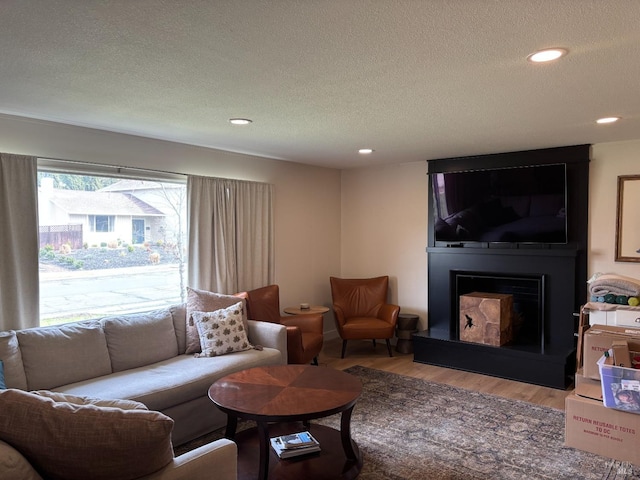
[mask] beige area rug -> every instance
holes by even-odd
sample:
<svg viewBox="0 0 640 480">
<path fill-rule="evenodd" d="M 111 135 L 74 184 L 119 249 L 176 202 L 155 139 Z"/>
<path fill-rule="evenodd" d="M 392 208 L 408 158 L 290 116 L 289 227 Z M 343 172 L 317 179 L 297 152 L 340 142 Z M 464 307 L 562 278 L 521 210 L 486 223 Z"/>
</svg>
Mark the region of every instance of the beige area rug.
<svg viewBox="0 0 640 480">
<path fill-rule="evenodd" d="M 623 480 L 640 479 L 640 467 L 616 461 L 564 446 L 564 411 L 462 389 L 363 367 L 358 366 L 345 370 L 363 381 L 363 393 L 354 410 L 352 418 L 352 436 L 365 457 L 360 479 L 383 480 L 495 480 L 548 479 Z M 176 448 L 177 455 L 222 436 L 221 430 Z M 339 415 L 317 420 L 320 424 L 339 428 Z M 247 423 L 239 427 L 253 426 Z"/>
</svg>

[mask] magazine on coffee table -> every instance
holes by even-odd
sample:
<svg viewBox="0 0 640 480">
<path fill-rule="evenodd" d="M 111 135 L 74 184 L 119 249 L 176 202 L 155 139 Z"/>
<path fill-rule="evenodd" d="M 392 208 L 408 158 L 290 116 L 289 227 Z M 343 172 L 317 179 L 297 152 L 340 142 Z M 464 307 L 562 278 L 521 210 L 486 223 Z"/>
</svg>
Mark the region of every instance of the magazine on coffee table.
<svg viewBox="0 0 640 480">
<path fill-rule="evenodd" d="M 271 446 L 279 457 L 280 458 L 290 458 L 296 456 L 320 451 L 320 443 L 307 431 L 274 437 L 270 439 Z"/>
</svg>

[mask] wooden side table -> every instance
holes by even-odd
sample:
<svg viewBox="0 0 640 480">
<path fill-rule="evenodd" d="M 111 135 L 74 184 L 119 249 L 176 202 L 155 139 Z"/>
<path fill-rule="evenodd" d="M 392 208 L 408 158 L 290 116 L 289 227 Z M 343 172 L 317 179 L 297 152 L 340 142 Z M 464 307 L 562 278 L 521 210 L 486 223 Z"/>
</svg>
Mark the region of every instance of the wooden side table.
<svg viewBox="0 0 640 480">
<path fill-rule="evenodd" d="M 396 336 L 398 339 L 396 346 L 396 351 L 400 353 L 413 353 L 413 349 L 412 334 L 417 332 L 417 326 L 419 318 L 418 315 L 403 313 L 399 313 L 396 326 Z"/>
<path fill-rule="evenodd" d="M 288 314 L 294 315 L 315 314 L 322 314 L 327 313 L 330 309 L 324 306 L 310 306 L 309 308 L 303 309 L 299 307 L 286 307 L 283 311 Z"/>
</svg>

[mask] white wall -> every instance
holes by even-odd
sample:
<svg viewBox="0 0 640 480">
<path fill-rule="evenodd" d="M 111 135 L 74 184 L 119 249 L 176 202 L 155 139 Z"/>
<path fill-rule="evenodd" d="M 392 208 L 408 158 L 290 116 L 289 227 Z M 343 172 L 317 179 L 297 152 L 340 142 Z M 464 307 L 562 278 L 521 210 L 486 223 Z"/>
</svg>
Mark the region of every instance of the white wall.
<svg viewBox="0 0 640 480">
<path fill-rule="evenodd" d="M 427 294 L 427 257 L 426 253 L 427 239 L 427 161 L 383 167 L 377 167 L 342 171 L 341 274 L 344 278 L 390 275 L 391 302 L 401 305 L 401 312 L 418 314 L 422 328 L 426 328 Z"/>
<path fill-rule="evenodd" d="M 621 175 L 640 175 L 640 140 L 605 143 L 594 145 L 592 149 L 592 160 L 590 166 L 589 208 L 589 261 L 588 270 L 590 276 L 597 272 L 620 274 L 640 279 L 640 262 L 615 262 L 615 238 L 617 195 L 617 177 Z M 640 207 L 637 214 L 640 215 Z"/>
<path fill-rule="evenodd" d="M 427 164 L 423 162 L 386 167 L 344 171 L 342 177 L 342 201 L 341 268 L 343 276 L 373 276 L 387 273 L 392 279 L 392 300 L 400 305 L 403 311 L 419 314 L 422 327 L 426 327 L 427 302 L 426 237 L 428 215 L 427 180 Z M 640 279 L 640 263 L 615 262 L 615 239 L 617 184 L 617 175 L 640 174 L 640 140 L 598 144 L 593 146 L 590 166 L 588 275 L 598 272 L 616 273 Z"/>
<path fill-rule="evenodd" d="M 331 302 L 329 276 L 340 272 L 340 171 L 226 152 L 151 139 L 4 115 L 0 115 L 0 151 L 4 152 L 67 160 L 132 167 L 188 174 L 240 179 L 270 183 L 275 186 L 275 229 L 276 281 L 280 286 L 282 308 L 305 302 L 330 306 Z M 334 329 L 332 318 L 326 316 L 325 329 Z"/>
<path fill-rule="evenodd" d="M 0 151 L 4 152 L 221 177 L 267 182 L 275 184 L 276 244 L 276 281 L 280 284 L 282 307 L 305 302 L 330 306 L 331 300 L 328 278 L 332 275 L 347 277 L 389 275 L 391 279 L 391 300 L 401 306 L 402 311 L 419 314 L 422 328 L 426 327 L 427 300 L 426 237 L 428 212 L 426 162 L 338 171 L 137 137 L 0 115 Z M 611 272 L 640 278 L 640 263 L 614 262 L 617 175 L 640 174 L 640 140 L 593 145 L 590 169 L 589 244 L 589 275 L 598 272 Z M 331 313 L 325 316 L 325 331 L 334 329 Z"/>
</svg>

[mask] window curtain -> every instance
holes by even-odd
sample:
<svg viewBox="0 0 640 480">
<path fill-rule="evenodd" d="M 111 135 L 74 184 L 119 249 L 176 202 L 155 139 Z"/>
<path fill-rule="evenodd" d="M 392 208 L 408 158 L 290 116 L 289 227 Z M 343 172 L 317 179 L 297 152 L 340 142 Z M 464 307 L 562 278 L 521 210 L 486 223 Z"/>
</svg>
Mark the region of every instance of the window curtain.
<svg viewBox="0 0 640 480">
<path fill-rule="evenodd" d="M 226 294 L 249 290 L 274 283 L 273 185 L 228 179 L 190 176 L 187 182 L 187 191 L 189 227 L 189 286 L 200 289 Z"/>
<path fill-rule="evenodd" d="M 4 250 L 0 258 L 0 330 L 20 329 L 39 326 L 38 229 L 37 206 L 37 159 L 32 157 L 0 153 L 0 244 Z"/>
</svg>

